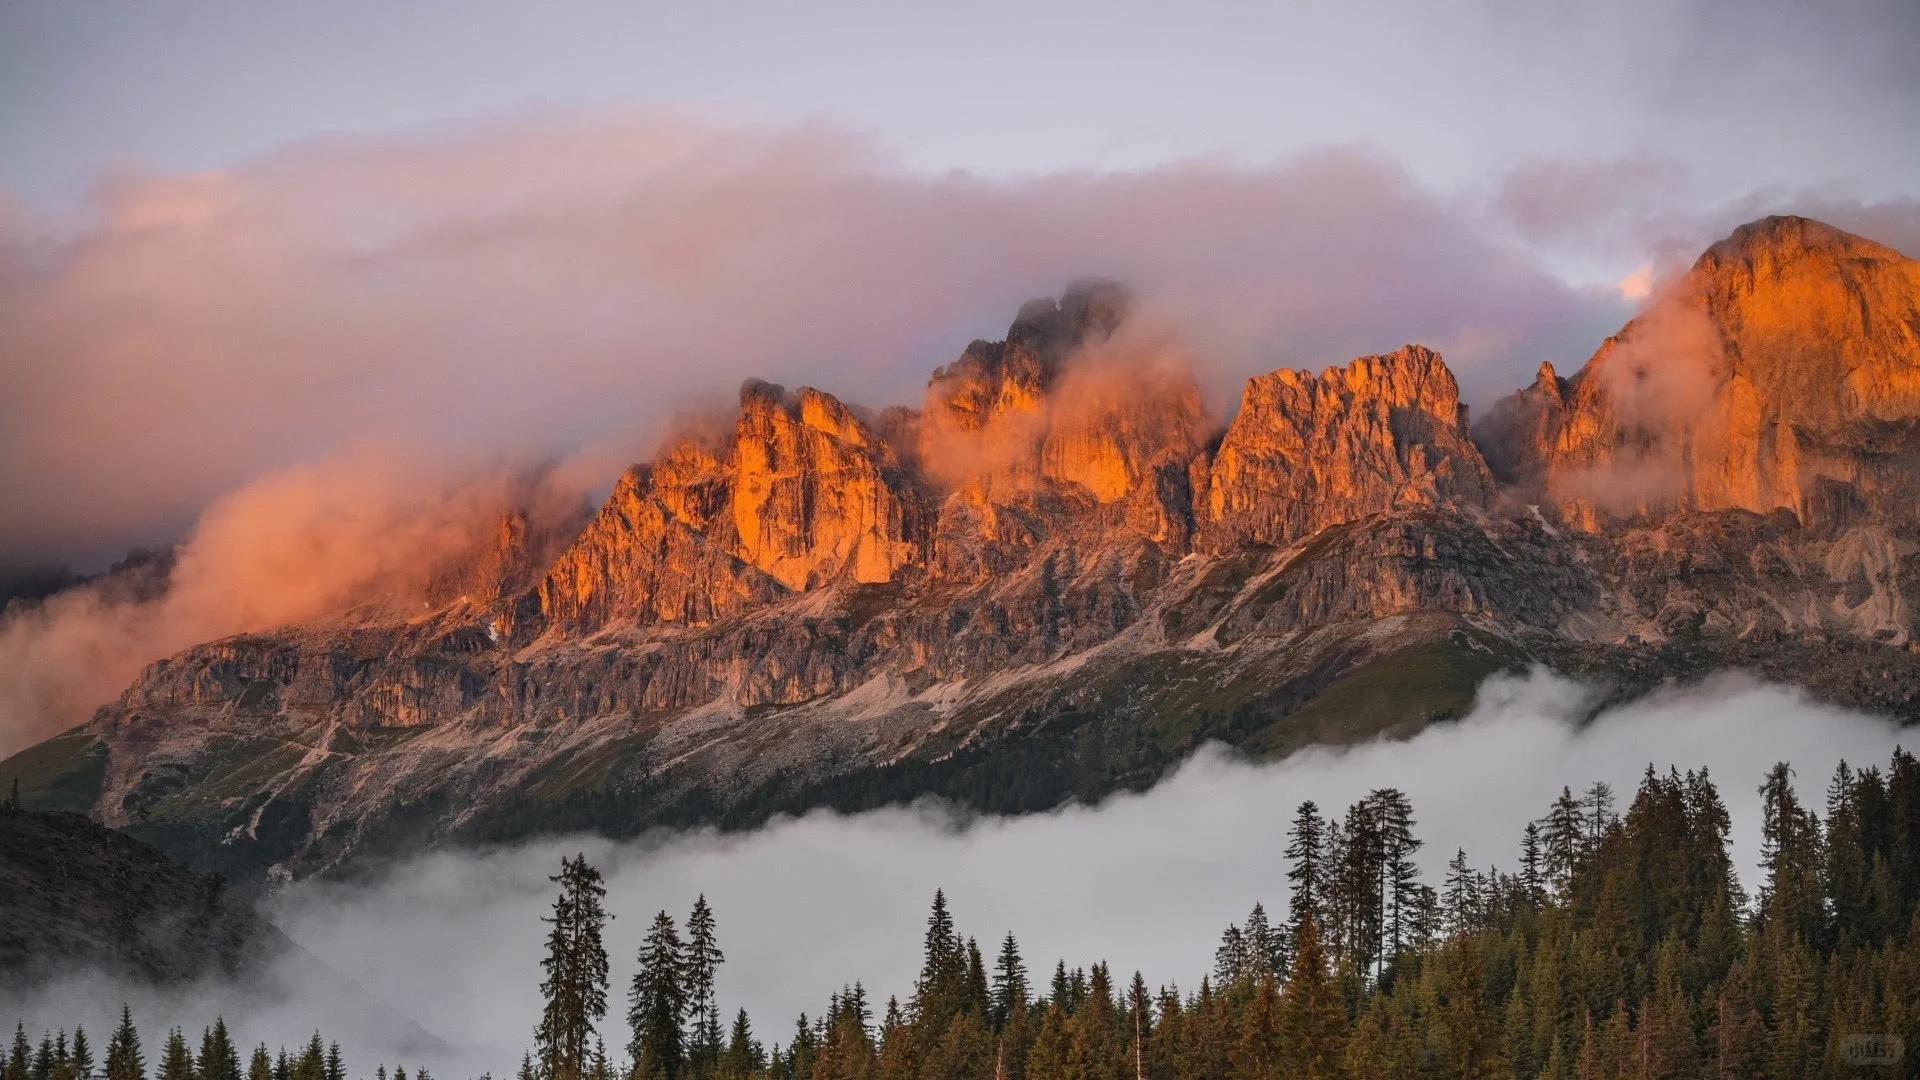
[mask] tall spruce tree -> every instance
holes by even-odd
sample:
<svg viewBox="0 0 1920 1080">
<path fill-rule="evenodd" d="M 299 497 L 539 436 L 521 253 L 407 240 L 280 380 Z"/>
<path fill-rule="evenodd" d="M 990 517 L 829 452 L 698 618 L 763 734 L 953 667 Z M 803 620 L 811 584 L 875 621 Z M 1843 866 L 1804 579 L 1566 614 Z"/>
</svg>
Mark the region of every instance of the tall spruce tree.
<svg viewBox="0 0 1920 1080">
<path fill-rule="evenodd" d="M 95 1080 L 95 1062 L 90 1041 L 82 1026 L 76 1025 L 71 1049 L 69 1055 L 69 1064 L 68 1075 L 74 1080 Z"/>
<path fill-rule="evenodd" d="M 600 873 L 580 855 L 570 860 L 563 857 L 561 873 L 548 879 L 560 886 L 551 917 L 543 920 L 550 925 L 546 955 L 541 965 L 546 977 L 540 988 L 546 1005 L 534 1035 L 545 1080 L 581 1080 L 586 1069 L 589 1043 L 607 1012 L 608 960 L 603 941 L 603 927 L 611 917 L 602 904 L 606 892 Z"/>
<path fill-rule="evenodd" d="M 1023 961 L 1015 935 L 1010 930 L 1002 942 L 996 961 L 992 981 L 992 1021 L 996 1031 L 1004 1029 L 1015 1013 L 1024 1013 L 1029 1002 L 1030 989 L 1026 965 Z"/>
<path fill-rule="evenodd" d="M 1411 804 L 1406 795 L 1397 788 L 1376 789 L 1369 797 L 1375 808 L 1372 818 L 1378 831 L 1378 865 L 1380 925 L 1379 935 L 1383 959 L 1395 956 L 1414 942 L 1413 926 L 1419 905 L 1418 870 L 1412 858 L 1423 843 L 1413 835 L 1414 818 Z"/>
<path fill-rule="evenodd" d="M 1581 812 L 1586 831 L 1584 846 L 1586 850 L 1591 851 L 1597 848 L 1608 831 L 1617 820 L 1614 811 L 1614 793 L 1611 785 L 1603 781 L 1594 781 L 1585 791 L 1581 799 Z"/>
<path fill-rule="evenodd" d="M 170 1031 L 163 1052 L 157 1080 L 195 1080 L 195 1069 L 193 1059 L 182 1031 L 176 1027 Z"/>
<path fill-rule="evenodd" d="M 4 1080 L 29 1080 L 32 1062 L 32 1047 L 25 1033 L 23 1022 L 17 1022 L 16 1030 L 4 1070 Z"/>
<path fill-rule="evenodd" d="M 1449 863 L 1443 887 L 1442 902 L 1443 923 L 1446 933 L 1454 935 L 1464 934 L 1474 927 L 1479 906 L 1477 874 L 1468 866 L 1464 849 L 1457 849 L 1456 856 Z"/>
<path fill-rule="evenodd" d="M 922 966 L 911 1007 L 916 1023 L 925 1031 L 944 1033 L 949 1018 L 966 1008 L 968 994 L 968 958 L 965 944 L 957 933 L 943 890 L 936 890 L 924 937 Z"/>
<path fill-rule="evenodd" d="M 1279 1003 L 1276 1023 L 1288 1075 L 1310 1080 L 1337 1076 L 1343 1059 L 1347 1019 L 1345 1008 L 1328 972 L 1325 956 L 1320 944 L 1317 925 L 1309 912 L 1294 931 L 1293 960 L 1284 994 Z"/>
<path fill-rule="evenodd" d="M 1545 901 L 1547 880 L 1544 861 L 1545 857 L 1540 827 L 1537 822 L 1528 822 L 1523 832 L 1519 882 L 1524 900 L 1530 908 L 1538 908 Z"/>
<path fill-rule="evenodd" d="M 1565 786 L 1542 822 L 1541 837 L 1544 845 L 1546 875 L 1553 888 L 1564 891 L 1587 849 L 1587 826 L 1581 804 L 1571 793 L 1570 788 Z"/>
<path fill-rule="evenodd" d="M 1296 812 L 1289 836 L 1289 843 L 1285 853 L 1290 862 L 1287 875 L 1291 888 L 1286 936 L 1289 948 L 1303 918 L 1311 913 L 1317 923 L 1324 918 L 1325 913 L 1321 903 L 1322 891 L 1325 885 L 1326 824 L 1315 802 L 1309 800 L 1301 803 Z"/>
<path fill-rule="evenodd" d="M 664 909 L 655 916 L 637 956 L 637 969 L 630 989 L 628 1020 L 631 1036 L 629 1047 L 637 1080 L 678 1080 L 687 1057 L 683 1021 L 689 1012 L 684 949 L 672 917 Z"/>
<path fill-rule="evenodd" d="M 146 1065 L 137 1029 L 132 1021 L 130 1010 L 123 1002 L 121 1019 L 108 1043 L 105 1061 L 105 1080 L 146 1080 Z"/>
<path fill-rule="evenodd" d="M 214 1025 L 204 1030 L 196 1071 L 198 1080 L 242 1080 L 240 1064 L 237 1049 L 231 1038 L 223 1018 L 216 1017 Z"/>
<path fill-rule="evenodd" d="M 1785 929 L 1812 944 L 1823 942 L 1826 925 L 1824 894 L 1821 880 L 1822 840 L 1819 819 L 1801 806 L 1792 786 L 1792 768 L 1782 761 L 1771 769 L 1759 790 L 1762 797 L 1762 867 L 1766 877 L 1759 901 L 1763 918 L 1782 923 Z"/>
<path fill-rule="evenodd" d="M 1251 972 L 1250 953 L 1245 935 L 1238 924 L 1231 924 L 1221 933 L 1221 942 L 1215 952 L 1214 979 L 1225 988 L 1250 977 Z"/>
<path fill-rule="evenodd" d="M 312 1033 L 309 1041 L 303 1049 L 294 1067 L 294 1080 L 325 1080 L 325 1056 L 324 1045 L 320 1034 L 317 1030 Z"/>
<path fill-rule="evenodd" d="M 1242 933 L 1246 962 L 1250 967 L 1250 976 L 1257 979 L 1263 971 L 1278 978 L 1285 974 L 1282 966 L 1287 951 L 1279 930 L 1270 924 L 1262 904 L 1256 902 L 1247 919 Z"/>
<path fill-rule="evenodd" d="M 717 1065 L 723 1033 L 715 988 L 716 969 L 726 959 L 718 945 L 715 917 L 703 894 L 697 898 L 686 924 L 684 987 L 687 998 L 689 1037 L 689 1060 L 702 1072 L 710 1071 Z"/>
<path fill-rule="evenodd" d="M 1071 1013 L 1075 1003 L 1071 981 L 1064 960 L 1056 961 L 1056 967 L 1050 982 L 1049 1003 L 1065 1013 Z"/>
<path fill-rule="evenodd" d="M 970 937 L 966 941 L 966 967 L 965 994 L 962 1011 L 984 1019 L 989 1016 L 991 1008 L 990 989 L 982 954 L 975 939 Z"/>
<path fill-rule="evenodd" d="M 1364 799 L 1349 806 L 1341 833 L 1342 849 L 1339 889 L 1344 924 L 1340 935 L 1344 948 L 1344 957 L 1356 972 L 1370 974 L 1381 953 L 1384 917 L 1382 894 L 1385 843 L 1378 817 L 1378 804 L 1372 799 Z"/>
</svg>

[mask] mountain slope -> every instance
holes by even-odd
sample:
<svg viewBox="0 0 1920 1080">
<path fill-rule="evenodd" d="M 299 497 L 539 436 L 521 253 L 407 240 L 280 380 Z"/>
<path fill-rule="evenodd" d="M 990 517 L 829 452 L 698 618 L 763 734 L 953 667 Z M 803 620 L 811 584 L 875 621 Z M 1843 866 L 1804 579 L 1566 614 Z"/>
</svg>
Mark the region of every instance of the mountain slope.
<svg viewBox="0 0 1920 1080">
<path fill-rule="evenodd" d="M 596 515 L 544 565 L 497 557 L 512 579 L 468 567 L 460 597 L 413 619 L 301 627 L 205 644 L 155 665 L 85 727 L 0 766 L 182 856 L 246 880 L 335 871 L 370 853 L 584 826 L 624 835 L 658 824 L 750 824 L 781 810 L 865 806 L 933 791 L 991 810 L 1028 810 L 1149 782 L 1206 738 L 1264 753 L 1401 732 L 1465 710 L 1478 679 L 1500 668 L 1539 662 L 1609 681 L 1621 693 L 1736 664 L 1858 706 L 1914 716 L 1920 664 L 1913 651 L 1920 529 L 1906 488 L 1920 402 L 1900 388 L 1920 371 L 1915 263 L 1814 222 L 1769 219 L 1714 245 L 1680 287 L 1563 381 L 1549 369 L 1470 433 L 1454 380 L 1439 355 L 1416 345 L 1317 373 L 1282 370 L 1251 379 L 1230 425 L 1213 427 L 1187 374 L 1126 352 L 1124 293 L 1100 282 L 1024 307 L 1002 342 L 976 342 L 932 377 L 922 409 L 867 413 L 820 391 L 749 382 L 731 424 L 685 430 L 624 476 Z"/>
</svg>

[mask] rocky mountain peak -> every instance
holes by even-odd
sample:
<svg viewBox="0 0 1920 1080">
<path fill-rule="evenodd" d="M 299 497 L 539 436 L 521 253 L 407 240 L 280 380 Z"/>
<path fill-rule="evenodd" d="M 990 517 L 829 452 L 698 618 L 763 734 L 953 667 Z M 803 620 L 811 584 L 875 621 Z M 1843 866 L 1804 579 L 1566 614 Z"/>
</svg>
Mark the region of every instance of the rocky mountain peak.
<svg viewBox="0 0 1920 1080">
<path fill-rule="evenodd" d="M 1772 215 L 1738 226 L 1726 237 L 1708 247 L 1696 261 L 1694 270 L 1712 273 L 1719 267 L 1741 264 L 1751 268 L 1763 265 L 1783 266 L 1811 261 L 1832 264 L 1858 259 L 1902 261 L 1904 257 L 1894 250 L 1876 242 L 1850 233 L 1818 220 L 1794 215 Z"/>
<path fill-rule="evenodd" d="M 1891 249 L 1810 219 L 1779 215 L 1744 225 L 1706 251 L 1690 270 L 1598 350 L 1579 374 L 1550 388 L 1544 378 L 1500 404 L 1481 431 L 1482 445 L 1502 477 L 1537 485 L 1568 520 L 1585 525 L 1679 509 L 1791 510 L 1804 521 L 1829 521 L 1863 507 L 1905 520 L 1914 515 L 1916 463 L 1907 437 L 1920 421 L 1920 265 Z"/>
<path fill-rule="evenodd" d="M 1252 543 L 1283 545 L 1331 525 L 1394 509 L 1445 504 L 1478 504 L 1492 491 L 1492 477 L 1467 433 L 1467 414 L 1453 376 L 1435 351 L 1411 344 L 1389 354 L 1362 357 L 1319 374 L 1283 369 L 1248 380 L 1239 409 L 1212 462 L 1204 495 L 1203 544 L 1216 550 Z"/>
</svg>

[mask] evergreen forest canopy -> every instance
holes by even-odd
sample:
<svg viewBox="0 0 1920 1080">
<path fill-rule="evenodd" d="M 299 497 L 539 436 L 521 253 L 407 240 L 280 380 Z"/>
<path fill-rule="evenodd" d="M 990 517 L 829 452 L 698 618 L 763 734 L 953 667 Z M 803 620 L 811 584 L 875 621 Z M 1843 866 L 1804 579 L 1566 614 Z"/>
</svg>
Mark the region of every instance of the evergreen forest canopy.
<svg viewBox="0 0 1920 1080">
<path fill-rule="evenodd" d="M 714 985 L 722 953 L 714 913 L 701 896 L 683 926 L 664 910 L 652 918 L 627 986 L 623 1054 L 608 1052 L 611 966 L 601 935 L 609 916 L 601 874 L 582 857 L 562 860 L 541 969 L 542 1008 L 518 1080 L 1118 1080 L 1241 1080 L 1546 1077 L 1562 1080 L 1919 1075 L 1920 964 L 1920 760 L 1899 749 L 1886 769 L 1838 767 L 1827 789 L 1824 816 L 1800 802 L 1784 762 L 1762 782 L 1762 882 L 1749 896 L 1729 857 L 1730 816 L 1707 772 L 1647 771 L 1623 813 L 1606 783 L 1563 792 L 1540 819 L 1523 825 L 1514 872 L 1477 868 L 1458 850 L 1438 886 L 1420 880 L 1415 810 L 1398 789 L 1377 789 L 1336 817 L 1303 802 L 1289 828 L 1289 905 L 1283 916 L 1256 904 L 1243 923 L 1225 928 L 1209 974 L 1192 990 L 1057 961 L 1044 985 L 1010 932 L 986 955 L 936 892 L 912 995 L 878 1005 L 859 982 L 828 995 L 824 1011 L 762 1038 L 743 1009 L 725 1025 Z M 44 1035 L 36 1049 L 19 1027 L 0 1080 L 347 1080 L 340 1048 L 318 1034 L 296 1052 L 256 1047 L 246 1068 L 223 1020 L 204 1030 L 197 1055 L 176 1028 L 150 1076 L 132 1017 L 125 1011 L 98 1070 L 84 1031 Z"/>
</svg>

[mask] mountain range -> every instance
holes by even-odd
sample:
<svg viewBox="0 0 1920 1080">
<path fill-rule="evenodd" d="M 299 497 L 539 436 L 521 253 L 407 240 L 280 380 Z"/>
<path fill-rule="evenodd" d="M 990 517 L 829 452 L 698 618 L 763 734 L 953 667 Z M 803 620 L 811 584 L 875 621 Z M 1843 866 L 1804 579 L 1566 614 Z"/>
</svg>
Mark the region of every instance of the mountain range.
<svg viewBox="0 0 1920 1080">
<path fill-rule="evenodd" d="M 1453 374 L 1435 351 L 1415 344 L 1317 372 L 1282 369 L 1249 379 L 1229 423 L 1211 420 L 1191 374 L 1132 344 L 1126 290 L 1094 281 L 1022 307 L 1002 342 L 976 341 L 931 376 L 921 408 L 868 411 L 820 390 L 748 381 L 728 422 L 685 424 L 588 514 L 509 511 L 486 546 L 435 574 L 421 607 L 210 641 L 154 664 L 87 723 L 0 763 L 30 806 L 84 810 L 202 869 L 257 884 L 332 872 L 426 844 L 487 842 L 570 828 L 628 836 L 659 825 L 743 826 L 817 806 L 854 810 L 935 793 L 986 811 L 1026 812 L 1150 783 L 1207 739 L 1261 754 L 1407 733 L 1464 714 L 1485 675 L 1538 663 L 1594 681 L 1613 699 L 1732 666 L 1808 687 L 1818 697 L 1907 719 L 1920 714 L 1920 262 L 1810 219 L 1776 216 L 1739 227 L 1567 377 L 1543 364 L 1536 379 L 1471 424 Z"/>
</svg>

